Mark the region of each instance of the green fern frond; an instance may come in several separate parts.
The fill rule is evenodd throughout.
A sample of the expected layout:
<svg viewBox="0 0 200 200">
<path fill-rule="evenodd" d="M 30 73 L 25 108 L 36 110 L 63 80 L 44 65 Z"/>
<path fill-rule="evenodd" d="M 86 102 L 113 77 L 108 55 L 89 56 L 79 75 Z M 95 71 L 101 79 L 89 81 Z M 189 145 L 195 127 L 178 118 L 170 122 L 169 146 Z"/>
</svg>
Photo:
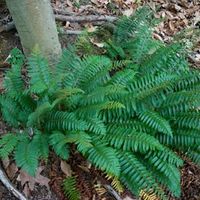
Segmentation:
<svg viewBox="0 0 200 200">
<path fill-rule="evenodd" d="M 178 127 L 183 128 L 189 128 L 200 129 L 200 112 L 196 111 L 198 112 L 190 112 L 178 114 L 176 117 L 176 121 L 174 123 L 178 125 Z"/>
<path fill-rule="evenodd" d="M 200 96 L 199 92 L 197 90 L 185 91 L 183 89 L 183 91 L 171 93 L 166 98 L 162 103 L 159 109 L 159 112 L 164 116 L 173 116 L 178 114 L 179 113 L 186 112 L 192 109 L 198 108 L 200 104 L 199 102 Z"/>
<path fill-rule="evenodd" d="M 47 159 L 49 155 L 49 142 L 48 144 L 49 139 L 49 135 L 41 132 L 37 130 L 34 130 L 34 136 L 32 140 L 32 141 L 36 147 L 38 151 L 40 159 L 41 158 L 47 160 Z"/>
<path fill-rule="evenodd" d="M 199 151 L 195 152 L 196 151 L 191 151 L 191 150 L 187 152 L 187 156 L 192 159 L 192 161 L 199 165 L 200 165 L 200 155 Z"/>
<path fill-rule="evenodd" d="M 174 152 L 167 147 L 165 146 L 163 146 L 163 150 L 161 151 L 149 151 L 147 155 L 145 156 L 148 157 L 152 157 L 150 158 L 159 157 L 157 158 L 164 160 L 162 161 L 167 161 L 168 163 L 177 166 L 175 167 L 179 167 L 183 165 L 183 160 Z"/>
<path fill-rule="evenodd" d="M 148 96 L 157 95 L 159 94 L 161 98 L 162 97 L 165 98 L 164 94 L 163 96 L 163 91 L 167 91 L 171 89 L 173 85 L 173 82 L 177 82 L 176 81 L 178 78 L 179 77 L 175 74 L 171 74 L 161 73 L 158 75 L 149 75 L 149 74 L 135 81 L 131 84 L 128 87 L 129 92 L 133 92 L 136 93 L 135 98 L 141 100 L 148 97 Z"/>
<path fill-rule="evenodd" d="M 21 96 L 22 94 L 25 86 L 24 85 L 23 79 L 22 81 L 21 70 L 22 66 L 18 65 L 13 65 L 11 69 L 6 74 L 4 79 L 3 86 L 6 90 L 7 94 L 14 98 L 19 98 L 20 94 Z"/>
<path fill-rule="evenodd" d="M 79 120 L 74 113 L 67 112 L 61 111 L 56 111 L 58 112 L 53 112 L 49 114 L 48 121 L 45 125 L 48 130 L 81 130 L 79 131 L 83 130 L 83 131 L 87 129 L 87 123 L 81 119 Z"/>
<path fill-rule="evenodd" d="M 18 127 L 19 125 L 19 115 L 21 111 L 20 105 L 19 105 L 17 101 L 10 97 L 6 95 L 1 95 L 0 99 L 1 111 L 3 117 L 6 122 L 11 125 L 15 127 Z"/>
<path fill-rule="evenodd" d="M 110 59 L 104 56 L 88 56 L 83 59 L 81 63 L 82 70 L 78 73 L 81 73 L 79 78 L 77 82 L 78 87 L 79 87 L 85 90 L 83 91 L 88 91 L 90 92 L 94 90 L 97 86 L 101 86 L 105 83 L 110 79 L 109 73 L 108 73 L 110 68 L 111 70 L 112 66 L 112 63 Z"/>
<path fill-rule="evenodd" d="M 147 169 L 137 158 L 135 155 L 129 152 L 122 152 L 118 151 L 118 155 L 120 162 L 121 169 L 121 173 L 120 178 L 123 183 L 132 191 L 139 195 L 140 191 L 145 189 L 146 191 L 151 192 L 153 192 L 152 191 L 162 199 L 166 199 L 164 193 L 153 177 L 151 173 Z"/>
<path fill-rule="evenodd" d="M 0 157 L 4 159 L 5 158 L 9 156 L 15 148 L 18 142 L 18 140 L 17 136 L 11 133 L 9 133 L 1 137 L 0 142 Z"/>
<path fill-rule="evenodd" d="M 61 89 L 55 92 L 54 96 L 53 94 L 54 98 L 56 98 L 61 99 L 59 98 L 64 99 L 71 96 L 75 94 L 82 93 L 84 93 L 84 91 L 78 88 L 72 88 L 68 87 L 68 88 Z"/>
<path fill-rule="evenodd" d="M 95 116 L 93 118 L 89 118 L 89 117 L 85 119 L 87 123 L 88 127 L 88 129 L 89 131 L 97 134 L 104 135 L 106 134 L 106 126 L 102 120 Z"/>
<path fill-rule="evenodd" d="M 151 74 L 159 71 L 160 72 L 171 72 L 175 71 L 178 73 L 185 72 L 183 71 L 188 71 L 189 68 L 188 67 L 186 59 L 185 60 L 182 54 L 180 56 L 180 51 L 182 51 L 183 47 L 183 46 L 178 43 L 174 43 L 166 45 L 161 43 L 160 44 L 156 50 L 150 55 L 141 63 L 141 73 L 147 74 L 149 73 Z"/>
<path fill-rule="evenodd" d="M 88 133 L 77 131 L 79 132 L 76 131 L 72 132 L 66 132 L 65 140 L 63 140 L 67 143 L 74 143 L 78 145 L 78 147 L 77 147 L 79 151 L 84 152 L 88 150 L 89 148 L 93 147 L 92 143 L 92 139 L 91 139 L 90 135 L 86 134 Z"/>
<path fill-rule="evenodd" d="M 100 87 L 96 88 L 96 90 L 82 96 L 79 102 L 80 105 L 89 105 L 93 104 L 100 103 L 104 102 L 109 99 L 109 100 L 114 101 L 115 99 L 119 99 L 116 97 L 118 97 L 124 93 L 125 88 L 123 86 L 119 85 L 111 85 L 109 84 L 103 87 Z"/>
<path fill-rule="evenodd" d="M 109 40 L 105 45 L 105 47 L 107 51 L 108 56 L 112 58 L 112 59 L 121 58 L 119 59 L 124 59 L 125 57 L 125 53 L 122 47 L 118 44 L 113 41 Z"/>
<path fill-rule="evenodd" d="M 48 102 L 43 103 L 42 105 L 38 106 L 34 112 L 29 115 L 27 125 L 28 127 L 32 127 L 36 125 L 36 124 L 40 124 L 42 118 L 50 112 L 52 108 L 52 105 Z"/>
<path fill-rule="evenodd" d="M 194 89 L 196 85 L 197 87 L 199 84 L 200 79 L 200 75 L 198 71 L 190 70 L 187 71 L 181 74 L 181 76 L 179 80 L 175 85 L 174 87 L 175 91 L 187 90 Z"/>
<path fill-rule="evenodd" d="M 96 166 L 96 167 L 102 169 L 100 170 L 105 170 L 107 173 L 112 174 L 118 177 L 120 173 L 120 169 L 119 162 L 117 157 L 116 152 L 113 148 L 105 146 L 106 145 L 96 144 L 86 152 L 86 155 L 89 161 Z"/>
<path fill-rule="evenodd" d="M 28 68 L 28 73 L 31 78 L 30 81 L 30 91 L 37 94 L 37 93 L 39 94 L 43 92 L 48 89 L 51 83 L 51 76 L 50 71 L 47 60 L 42 57 L 38 52 L 34 52 L 30 58 L 29 57 Z"/>
<path fill-rule="evenodd" d="M 159 46 L 159 42 L 152 39 L 151 34 L 152 31 L 147 24 L 143 23 L 141 23 L 137 31 L 133 33 L 132 34 L 133 39 L 129 40 L 129 41 L 122 44 L 123 47 L 128 54 L 130 54 L 130 58 L 136 63 L 138 64 L 142 62 L 148 55 L 149 53 L 150 55 L 152 51 L 154 52 Z"/>
<path fill-rule="evenodd" d="M 78 150 L 84 153 L 85 152 L 90 148 L 93 147 L 91 138 L 87 133 L 79 131 L 67 131 L 64 135 L 62 132 L 54 131 L 52 135 L 48 138 L 50 139 L 50 143 L 53 147 L 57 154 L 64 159 L 66 159 L 67 158 L 69 153 L 67 153 L 68 149 L 68 143 L 74 143 L 78 145 Z M 65 153 L 66 155 L 62 154 Z"/>
<path fill-rule="evenodd" d="M 53 131 L 53 132 L 49 137 L 49 142 L 50 144 L 53 148 L 57 155 L 63 159 L 63 160 L 67 160 L 69 157 L 69 146 L 70 145 L 66 144 L 65 137 L 66 136 L 62 133 L 58 131 Z"/>
<path fill-rule="evenodd" d="M 102 103 L 88 105 L 83 107 L 78 108 L 76 111 L 77 115 L 83 117 L 83 118 L 87 116 L 93 116 L 98 115 L 100 111 L 105 110 L 119 109 L 122 108 L 122 109 L 125 108 L 123 104 L 119 102 L 113 101 L 106 101 Z"/>
<path fill-rule="evenodd" d="M 181 190 L 180 185 L 180 173 L 178 169 L 173 166 L 175 165 L 170 164 L 162 159 L 163 158 L 160 158 L 156 156 L 153 157 L 149 157 L 147 158 L 148 160 L 148 164 L 154 166 L 152 167 L 156 168 L 156 170 L 161 172 L 162 173 L 170 180 L 172 179 L 172 180 L 175 184 L 176 185 L 180 187 L 177 190 L 177 192 L 179 195 Z"/>
<path fill-rule="evenodd" d="M 76 87 L 77 81 L 78 81 L 80 72 L 82 72 L 83 68 L 81 66 L 81 59 L 76 54 L 76 49 L 73 47 L 71 46 L 67 49 L 63 50 L 63 53 L 61 59 L 56 67 L 55 78 L 56 81 L 59 88 L 62 89 L 68 87 L 72 88 L 75 87 Z"/>
<path fill-rule="evenodd" d="M 153 128 L 160 132 L 161 132 L 170 136 L 172 136 L 172 130 L 168 121 L 162 117 L 156 112 L 150 111 L 144 111 L 139 114 L 139 119 L 141 120 L 148 125 Z"/>
<path fill-rule="evenodd" d="M 119 72 L 112 76 L 111 80 L 107 83 L 121 86 L 125 86 L 127 85 L 134 80 L 136 73 L 134 70 L 130 69 L 126 69 L 124 70 Z"/>
<path fill-rule="evenodd" d="M 153 135 L 156 131 L 152 128 L 143 122 L 139 120 L 135 120 L 131 119 L 123 120 L 123 121 L 119 118 L 113 118 L 112 122 L 108 121 L 108 125 L 112 127 L 112 126 L 119 127 L 126 129 L 132 129 L 138 131 L 136 132 L 141 132 L 151 134 Z"/>
<path fill-rule="evenodd" d="M 20 49 L 16 48 L 15 48 L 11 50 L 10 55 L 7 61 L 12 65 L 22 66 L 24 64 L 25 58 L 25 57 Z"/>
<path fill-rule="evenodd" d="M 30 141 L 29 139 L 24 137 L 24 139 L 17 144 L 15 154 L 15 159 L 17 166 L 21 167 L 22 169 L 32 176 L 34 176 L 36 172 L 38 165 L 39 153 L 37 148 L 34 143 L 35 142 Z"/>
<path fill-rule="evenodd" d="M 80 200 L 81 198 L 80 193 L 77 188 L 76 185 L 76 181 L 75 177 L 68 177 L 64 179 L 63 182 L 63 186 L 62 184 L 64 193 L 65 194 L 68 199 L 69 197 L 69 200 Z"/>
<path fill-rule="evenodd" d="M 116 27 L 114 31 L 114 38 L 118 43 L 123 42 L 129 40 L 132 36 L 132 34 L 136 31 L 137 31 L 141 24 L 142 23 L 148 23 L 148 25 L 150 21 L 153 22 L 151 21 L 152 17 L 152 12 L 149 8 L 145 7 L 144 8 L 138 9 L 135 14 L 136 15 L 131 16 L 130 18 L 126 17 L 121 18 L 116 24 Z"/>
<path fill-rule="evenodd" d="M 174 148 L 178 149 L 182 147 L 185 149 L 186 147 L 186 149 L 192 146 L 196 146 L 200 144 L 200 137 L 196 137 L 192 135 L 191 136 L 189 135 L 185 135 L 181 133 L 179 134 L 177 134 L 173 136 L 173 139 L 166 135 L 161 135 L 157 136 L 158 139 L 162 144 L 167 145 L 173 146 Z"/>
<path fill-rule="evenodd" d="M 104 140 L 109 142 L 111 146 L 112 146 L 118 149 L 122 149 L 125 151 L 133 151 L 137 152 L 138 151 L 142 152 L 146 152 L 149 150 L 156 150 L 156 149 L 160 150 L 162 149 L 162 145 L 153 137 L 145 133 L 135 131 L 134 129 L 127 129 L 115 126 L 111 126 L 110 128 L 108 125 L 107 133 L 103 138 Z"/>
<path fill-rule="evenodd" d="M 160 185 L 162 185 L 162 187 L 167 189 L 168 190 L 176 197 L 180 197 L 181 193 L 181 190 L 180 183 L 177 184 L 176 175 L 172 177 L 168 178 L 170 177 L 164 176 L 166 175 L 158 171 L 152 166 L 153 167 L 150 167 L 152 173 Z M 175 173 L 177 170 L 179 169 L 175 169 Z M 179 172 L 178 173 L 179 175 Z"/>
</svg>

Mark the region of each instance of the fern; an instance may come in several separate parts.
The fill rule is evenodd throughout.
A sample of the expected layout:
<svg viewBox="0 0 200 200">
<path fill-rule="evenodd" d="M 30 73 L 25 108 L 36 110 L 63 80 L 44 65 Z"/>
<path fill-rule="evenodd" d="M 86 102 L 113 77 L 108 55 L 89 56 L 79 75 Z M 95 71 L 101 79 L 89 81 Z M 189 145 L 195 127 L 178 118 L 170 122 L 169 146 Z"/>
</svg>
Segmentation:
<svg viewBox="0 0 200 200">
<path fill-rule="evenodd" d="M 48 63 L 46 59 L 45 59 L 40 55 L 39 51 L 35 50 L 35 51 L 29 59 L 28 72 L 31 78 L 30 83 L 30 88 L 31 92 L 36 93 L 41 93 L 45 91 L 46 90 L 48 90 L 51 82 L 51 75 L 48 67 Z"/>
<path fill-rule="evenodd" d="M 83 120 L 79 120 L 74 113 L 65 112 L 61 111 L 56 111 L 58 112 L 53 112 L 49 114 L 48 121 L 46 125 L 46 128 L 49 130 L 83 130 L 87 129 L 87 125 L 85 121 Z"/>
<path fill-rule="evenodd" d="M 64 179 L 63 184 L 63 189 L 65 195 L 67 195 L 65 196 L 69 198 L 69 200 L 79 200 L 81 199 L 80 194 L 76 186 L 76 181 L 75 177 L 68 177 Z"/>
<path fill-rule="evenodd" d="M 151 174 L 137 158 L 137 157 L 132 154 L 128 152 L 124 153 L 119 152 L 120 163 L 121 169 L 121 179 L 124 184 L 127 184 L 127 187 L 132 190 L 136 192 L 138 195 L 139 191 L 146 189 L 144 190 L 146 190 L 150 192 L 153 190 L 150 188 L 154 188 L 154 192 L 158 195 L 164 199 L 165 199 L 165 197 L 164 193 L 157 183 L 156 181 Z M 132 167 L 132 166 L 134 166 L 134 171 Z"/>
<path fill-rule="evenodd" d="M 18 140 L 17 136 L 14 135 L 10 133 L 9 133 L 5 135 L 1 138 L 0 143 L 0 156 L 1 158 L 5 158 L 8 157 L 9 154 L 12 153 L 12 152 L 15 148 L 18 142 Z"/>
<path fill-rule="evenodd" d="M 20 141 L 16 147 L 15 156 L 15 158 L 16 164 L 31 175 L 34 176 L 36 172 L 38 164 L 39 152 L 39 148 L 38 150 L 34 143 L 35 142 L 30 141 L 27 137 L 23 137 L 23 140 Z"/>
<path fill-rule="evenodd" d="M 140 119 L 145 123 L 149 125 L 151 127 L 155 129 L 160 132 L 162 132 L 167 135 L 172 136 L 172 132 L 169 122 L 160 116 L 156 113 L 151 111 L 145 111 L 139 114 L 139 119 Z"/>
<path fill-rule="evenodd" d="M 25 60 L 25 58 L 22 52 L 17 48 L 15 48 L 11 50 L 10 55 L 8 58 L 8 62 L 12 65 L 22 66 L 24 64 Z"/>
<path fill-rule="evenodd" d="M 116 153 L 114 149 L 113 148 L 104 146 L 105 145 L 97 144 L 99 145 L 94 145 L 94 147 L 89 149 L 86 153 L 86 155 L 89 161 L 93 163 L 96 167 L 98 167 L 103 170 L 104 170 L 108 173 L 112 174 L 116 176 L 119 176 L 120 170 L 119 162 L 116 156 Z"/>
<path fill-rule="evenodd" d="M 192 159 L 192 161 L 199 165 L 200 163 L 200 158 L 199 151 L 195 152 L 196 151 L 189 151 L 188 153 L 187 151 L 187 156 Z"/>
<path fill-rule="evenodd" d="M 14 127 L 20 126 L 19 125 L 19 116 L 20 110 L 21 112 L 20 106 L 17 101 L 12 99 L 12 98 L 8 96 L 2 95 L 0 99 L 1 108 L 1 112 L 4 119 L 4 120 Z"/>
<path fill-rule="evenodd" d="M 6 73 L 6 76 L 3 83 L 4 88 L 6 89 L 8 94 L 12 97 L 19 98 L 19 94 L 22 94 L 23 91 L 25 86 L 24 87 L 24 83 L 21 76 L 21 70 L 22 66 L 18 65 L 12 65 L 12 69 Z"/>
<path fill-rule="evenodd" d="M 45 133 L 43 133 L 39 131 L 35 130 L 35 131 L 34 135 L 35 134 L 32 141 L 36 147 L 36 148 L 38 151 L 39 157 L 46 160 L 48 159 L 49 151 L 49 144 L 48 139 L 49 141 L 49 135 Z"/>
<path fill-rule="evenodd" d="M 118 127 L 113 126 L 112 128 L 108 127 L 108 131 L 106 135 L 102 138 L 104 139 L 110 143 L 110 145 L 118 149 L 122 149 L 126 151 L 131 151 L 129 150 L 136 151 L 146 152 L 149 150 L 162 149 L 162 147 L 158 141 L 153 137 L 144 133 L 135 131 L 131 129 L 125 129 Z"/>
<path fill-rule="evenodd" d="M 66 141 L 65 140 L 65 135 L 60 132 L 56 131 L 55 130 L 49 138 L 49 142 L 51 146 L 52 145 L 53 148 L 57 155 L 61 157 L 62 159 L 67 160 L 69 157 L 69 147 Z"/>
<path fill-rule="evenodd" d="M 141 198 L 141 200 L 159 200 L 159 198 L 152 192 L 145 192 L 145 190 L 142 190 L 139 195 Z"/>
</svg>

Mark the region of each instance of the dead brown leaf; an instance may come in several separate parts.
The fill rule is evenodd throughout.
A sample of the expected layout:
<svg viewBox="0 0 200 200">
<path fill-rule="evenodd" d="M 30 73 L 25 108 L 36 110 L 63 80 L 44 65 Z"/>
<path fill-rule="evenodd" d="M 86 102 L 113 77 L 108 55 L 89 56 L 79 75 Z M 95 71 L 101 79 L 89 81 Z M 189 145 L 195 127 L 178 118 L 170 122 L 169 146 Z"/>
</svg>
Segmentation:
<svg viewBox="0 0 200 200">
<path fill-rule="evenodd" d="M 20 173 L 18 177 L 17 176 L 17 180 L 21 182 L 21 185 L 25 187 L 26 184 L 28 187 L 27 189 L 27 187 L 26 186 L 26 190 L 27 195 L 28 193 L 27 191 L 29 187 L 30 190 L 31 191 L 35 190 L 34 189 L 35 184 L 37 183 L 43 186 L 46 186 L 49 191 L 49 186 L 48 184 L 50 180 L 46 177 L 42 176 L 41 174 L 42 170 L 43 172 L 44 166 L 40 166 L 42 167 L 39 167 L 36 173 L 36 175 L 37 176 L 33 177 L 29 175 L 25 172 L 21 170 L 20 169 Z"/>
<path fill-rule="evenodd" d="M 2 160 L 3 166 L 5 169 L 9 166 L 10 162 L 9 158 L 6 158 Z"/>
<path fill-rule="evenodd" d="M 12 163 L 6 168 L 6 172 L 10 180 L 11 179 L 12 180 L 18 171 L 18 168 L 15 163 Z"/>
<path fill-rule="evenodd" d="M 31 193 L 30 189 L 28 185 L 29 184 L 25 184 L 23 191 L 24 195 L 27 197 L 29 197 Z"/>
<path fill-rule="evenodd" d="M 61 160 L 60 166 L 62 171 L 67 177 L 72 176 L 72 171 L 70 165 L 64 161 Z"/>
</svg>

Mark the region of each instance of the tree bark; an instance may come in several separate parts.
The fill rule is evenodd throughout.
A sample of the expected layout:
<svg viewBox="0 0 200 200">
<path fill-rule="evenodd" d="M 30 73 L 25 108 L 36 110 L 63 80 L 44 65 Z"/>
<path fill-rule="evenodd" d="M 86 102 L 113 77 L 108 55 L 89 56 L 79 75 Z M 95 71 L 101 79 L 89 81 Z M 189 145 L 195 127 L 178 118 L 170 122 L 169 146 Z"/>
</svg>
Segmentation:
<svg viewBox="0 0 200 200">
<path fill-rule="evenodd" d="M 25 55 L 29 55 L 37 44 L 40 50 L 42 55 L 46 57 L 51 61 L 55 59 L 57 60 L 61 53 L 61 46 L 58 39 L 58 35 L 55 20 L 51 6 L 50 1 L 48 0 L 6 0 L 7 5 L 10 12 L 12 16 L 22 44 Z"/>
</svg>

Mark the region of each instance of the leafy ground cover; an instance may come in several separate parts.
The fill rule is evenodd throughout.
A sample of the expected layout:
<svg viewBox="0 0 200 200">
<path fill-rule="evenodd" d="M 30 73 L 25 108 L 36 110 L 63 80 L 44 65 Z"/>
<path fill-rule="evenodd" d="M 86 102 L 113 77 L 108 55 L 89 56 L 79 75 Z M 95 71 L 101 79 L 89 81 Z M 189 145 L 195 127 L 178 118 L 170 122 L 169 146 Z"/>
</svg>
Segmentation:
<svg viewBox="0 0 200 200">
<path fill-rule="evenodd" d="M 171 25 L 177 23 L 177 19 L 175 19 L 178 12 L 180 16 L 185 12 L 185 20 L 188 20 L 188 25 L 193 24 L 198 26 L 198 16 L 196 13 L 195 9 L 197 9 L 199 5 L 194 2 L 191 3 L 191 7 L 187 8 L 190 3 L 188 1 L 185 9 L 185 6 L 174 1 L 169 2 L 159 1 L 154 2 L 147 2 L 154 10 L 156 5 L 161 6 L 160 12 L 159 10 L 157 15 L 166 15 L 166 13 L 171 16 L 171 21 L 169 20 L 159 27 L 155 35 L 159 40 L 169 41 L 171 36 L 182 28 L 186 27 L 186 25 Z M 107 182 L 106 179 L 101 180 L 102 177 L 100 172 L 96 171 L 92 168 L 91 168 L 81 157 L 77 156 L 76 164 L 71 160 L 74 172 L 77 176 L 78 186 L 84 195 L 83 199 L 90 199 L 94 198 L 98 199 L 112 199 L 113 197 L 108 197 L 107 193 L 102 188 L 98 188 L 98 183 Z M 112 9 L 107 9 L 108 3 L 107 1 L 88 2 L 84 2 L 74 3 L 57 1 L 52 4 L 56 7 L 61 8 L 71 9 L 71 11 L 80 12 L 81 8 L 83 8 L 82 15 L 87 14 L 84 12 L 89 12 L 89 6 L 91 6 L 91 11 L 95 9 L 100 12 L 108 14 L 128 14 L 133 12 L 133 11 L 139 5 L 131 2 L 117 2 L 113 5 Z M 182 188 L 183 186 L 183 195 L 181 199 L 199 199 L 199 182 L 198 175 L 199 169 L 194 165 L 189 162 L 185 164 L 185 165 L 182 171 L 183 175 Z M 64 173 L 69 173 L 69 168 L 67 171 L 63 169 L 63 165 L 67 168 L 65 163 L 61 165 L 60 160 L 58 160 L 53 156 L 51 157 L 55 159 L 51 162 L 53 163 L 46 172 L 45 176 L 51 179 L 50 184 L 55 192 L 58 196 L 58 200 L 64 198 L 63 195 L 58 186 L 63 178 L 66 174 Z M 23 187 L 24 192 L 31 193 L 33 199 L 41 193 L 41 189 L 30 192 L 30 185 L 25 184 Z M 92 24 L 90 24 L 79 26 L 79 24 L 65 24 L 65 27 L 77 28 L 82 28 L 82 26 L 90 28 L 95 26 Z M 198 46 L 194 48 L 195 56 L 192 61 L 198 66 Z M 191 15 L 187 15 L 188 9 L 193 9 L 190 12 Z M 25 181 L 19 178 L 18 177 L 18 181 L 24 182 Z M 80 4 L 84 3 L 89 3 L 88 6 Z M 40 196 L 36 199 L 43 199 L 45 198 Z M 79 167 L 76 167 L 77 163 L 81 163 Z M 98 189 L 94 191 L 94 185 L 96 188 L 96 184 Z M 55 199 L 55 197 L 49 196 L 49 198 Z M 5 197 L 5 199 L 11 199 L 11 197 Z M 12 180 L 17 183 L 16 179 Z M 99 192 L 103 193 L 102 197 Z M 15 171 L 13 166 L 12 171 Z M 61 167 L 63 172 L 60 172 Z"/>
</svg>

